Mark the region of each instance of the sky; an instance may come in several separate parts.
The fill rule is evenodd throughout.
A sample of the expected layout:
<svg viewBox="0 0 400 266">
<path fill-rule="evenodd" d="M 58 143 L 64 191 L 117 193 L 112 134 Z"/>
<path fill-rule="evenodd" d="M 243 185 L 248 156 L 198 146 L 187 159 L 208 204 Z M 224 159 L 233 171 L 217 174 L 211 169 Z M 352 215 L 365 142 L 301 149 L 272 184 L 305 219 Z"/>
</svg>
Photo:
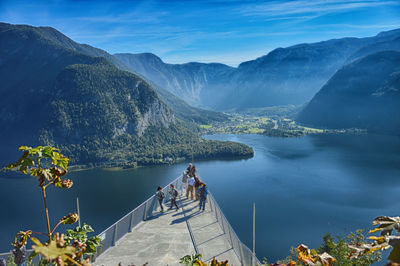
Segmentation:
<svg viewBox="0 0 400 266">
<path fill-rule="evenodd" d="M 400 0 L 281 0 L 258 1 L 250 0 L 176 0 L 172 1 L 148 0 L 116 0 L 112 1 L 98 0 L 53 0 L 49 1 L 37 0 L 0 0 L 0 21 L 13 24 L 27 24 L 35 26 L 52 26 L 78 43 L 85 43 L 107 51 L 112 54 L 117 53 L 135 53 L 152 52 L 168 63 L 205 62 L 218 62 L 234 66 L 244 61 L 252 60 L 266 54 L 277 47 L 286 47 L 300 43 L 314 42 L 343 37 L 364 37 L 373 36 L 382 31 L 400 28 Z"/>
</svg>

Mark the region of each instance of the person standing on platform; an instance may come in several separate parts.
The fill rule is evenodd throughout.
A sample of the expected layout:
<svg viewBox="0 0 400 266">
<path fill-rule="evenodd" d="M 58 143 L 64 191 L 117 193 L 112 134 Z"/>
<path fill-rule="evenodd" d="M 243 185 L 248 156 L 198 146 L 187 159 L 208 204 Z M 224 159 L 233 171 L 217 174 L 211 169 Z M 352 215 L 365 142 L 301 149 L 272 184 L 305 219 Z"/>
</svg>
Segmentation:
<svg viewBox="0 0 400 266">
<path fill-rule="evenodd" d="M 158 200 L 161 210 L 161 212 L 164 212 L 163 203 L 162 205 L 163 200 L 165 197 L 164 193 L 163 192 L 161 187 L 159 186 L 158 186 L 156 194 L 156 196 Z"/>
<path fill-rule="evenodd" d="M 193 192 L 195 180 L 194 177 L 190 177 L 188 180 L 188 187 L 186 195 L 187 199 L 189 199 L 189 192 L 191 195 L 191 200 L 193 200 Z"/>
<path fill-rule="evenodd" d="M 199 208 L 199 212 L 200 210 L 204 211 L 205 209 L 205 205 L 208 193 L 208 191 L 205 183 L 201 183 L 201 184 L 198 190 L 199 195 L 200 199 Z"/>
<path fill-rule="evenodd" d="M 187 169 L 186 168 L 187 173 L 189 176 L 193 176 L 192 171 L 193 173 L 193 167 L 192 163 L 189 163 L 189 165 Z"/>
<path fill-rule="evenodd" d="M 193 175 L 192 175 L 194 178 L 195 179 L 194 186 L 195 200 L 199 200 L 198 190 L 201 182 L 199 177 L 198 177 L 196 168 L 197 167 L 193 166 L 192 171 Z"/>
<path fill-rule="evenodd" d="M 185 190 L 187 195 L 188 185 L 188 181 L 189 177 L 188 170 L 186 170 L 183 172 L 182 181 L 182 188 L 184 192 Z"/>
<path fill-rule="evenodd" d="M 176 210 L 180 209 L 179 208 L 176 202 L 176 199 L 178 195 L 178 191 L 175 189 L 173 184 L 170 184 L 170 188 L 169 193 L 171 197 L 171 205 L 169 209 L 170 211 L 174 205 L 176 206 Z"/>
</svg>

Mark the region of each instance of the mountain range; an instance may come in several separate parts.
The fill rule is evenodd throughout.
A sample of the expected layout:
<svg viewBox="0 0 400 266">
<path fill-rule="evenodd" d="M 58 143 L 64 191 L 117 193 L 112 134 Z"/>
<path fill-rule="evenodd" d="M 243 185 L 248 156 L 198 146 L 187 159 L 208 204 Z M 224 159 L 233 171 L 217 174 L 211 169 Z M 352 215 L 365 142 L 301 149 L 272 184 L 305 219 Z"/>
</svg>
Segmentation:
<svg viewBox="0 0 400 266">
<path fill-rule="evenodd" d="M 218 110 L 240 110 L 246 108 L 252 108 L 291 104 L 300 105 L 310 100 L 329 79 L 343 66 L 366 55 L 379 51 L 388 50 L 400 50 L 400 30 L 393 30 L 387 32 L 383 32 L 373 37 L 361 38 L 343 38 L 307 44 L 300 44 L 285 48 L 277 48 L 266 55 L 253 60 L 241 63 L 237 68 L 215 63 L 211 64 L 194 63 L 180 64 L 167 64 L 154 54 L 115 54 L 114 56 L 134 71 L 151 80 L 156 84 L 193 105 Z"/>
<path fill-rule="evenodd" d="M 327 128 L 362 128 L 374 132 L 398 134 L 400 127 L 397 117 L 400 111 L 400 101 L 398 96 L 397 61 L 396 52 L 400 52 L 400 29 L 378 33 L 375 37 L 359 38 L 343 38 L 307 44 L 300 44 L 285 48 L 278 48 L 265 55 L 254 60 L 242 63 L 236 69 L 220 64 L 189 63 L 185 64 L 167 64 L 153 54 L 119 54 L 113 55 L 128 67 L 162 87 L 192 104 L 216 110 L 243 111 L 256 108 L 291 104 L 304 106 L 296 120 L 304 125 Z"/>
<path fill-rule="evenodd" d="M 227 116 L 217 110 L 234 110 L 290 104 L 305 106 L 296 119 L 300 123 L 317 127 L 336 128 L 360 127 L 375 132 L 398 134 L 400 127 L 399 116 L 400 99 L 399 74 L 400 30 L 387 31 L 370 38 L 345 38 L 275 49 L 266 55 L 241 64 L 236 68 L 216 63 L 167 64 L 154 54 L 109 54 L 103 50 L 75 42 L 53 28 L 0 23 L 0 77 L 2 81 L 0 92 L 0 117 L 2 157 L 15 153 L 16 147 L 22 144 L 50 144 L 62 148 L 75 164 L 98 164 L 112 162 L 122 165 L 131 164 L 152 164 L 192 157 L 201 158 L 250 156 L 254 153 L 251 148 L 238 143 L 209 141 L 202 140 L 198 134 L 198 125 L 227 120 Z"/>
<path fill-rule="evenodd" d="M 125 71 L 127 67 L 115 57 L 99 49 L 76 43 L 53 28 L 0 23 L 0 78 L 2 82 L 0 93 L 0 116 L 2 159 L 14 154 L 18 145 L 50 144 L 58 147 L 69 156 L 74 164 L 100 164 L 104 162 L 114 162 L 125 165 L 156 163 L 182 158 L 189 158 L 251 156 L 253 152 L 249 147 L 238 143 L 209 141 L 200 139 L 193 121 L 211 119 L 225 119 L 224 115 L 191 107 L 168 92 L 158 94 L 146 80 L 130 72 Z M 179 111 L 174 115 L 174 108 Z"/>
</svg>

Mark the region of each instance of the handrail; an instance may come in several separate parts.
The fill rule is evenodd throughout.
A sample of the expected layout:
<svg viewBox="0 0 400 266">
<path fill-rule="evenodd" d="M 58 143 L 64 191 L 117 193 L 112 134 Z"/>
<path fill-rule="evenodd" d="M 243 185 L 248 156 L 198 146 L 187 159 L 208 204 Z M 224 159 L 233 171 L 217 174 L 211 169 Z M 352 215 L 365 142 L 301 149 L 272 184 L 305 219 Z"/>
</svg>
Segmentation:
<svg viewBox="0 0 400 266">
<path fill-rule="evenodd" d="M 157 205 L 155 195 L 153 195 L 146 200 L 136 208 L 129 212 L 117 221 L 100 233 L 99 236 L 102 242 L 103 246 L 98 248 L 96 252 L 92 257 L 92 260 L 95 260 L 95 258 L 112 246 L 114 246 L 119 239 L 123 237 L 126 233 L 130 232 L 131 229 L 140 223 L 148 218 L 150 212 L 151 216 L 153 212 Z M 130 215 L 130 218 L 128 230 L 124 230 L 123 234 L 118 238 L 118 225 L 123 224 L 126 219 L 127 221 Z M 175 184 L 175 187 L 178 187 L 178 183 L 182 176 L 182 174 L 166 185 L 163 189 L 165 192 L 171 184 Z M 112 237 L 110 245 L 105 246 L 105 249 L 103 249 L 107 236 L 107 232 L 111 234 L 112 231 Z M 135 214 L 141 214 L 143 209 L 143 213 L 139 222 L 134 226 L 134 220 Z M 166 193 L 165 201 L 168 201 L 169 197 L 169 193 Z"/>
<path fill-rule="evenodd" d="M 261 263 L 258 259 L 243 242 L 242 242 L 233 229 L 228 220 L 223 213 L 220 207 L 215 199 L 212 195 L 210 191 L 209 193 L 210 199 L 213 201 L 214 205 L 213 212 L 215 212 L 216 216 L 217 216 L 217 209 L 222 220 L 220 220 L 217 217 L 217 221 L 220 225 L 223 230 L 225 235 L 227 234 L 223 224 L 225 222 L 228 227 L 228 231 L 230 238 L 230 243 L 236 255 L 239 259 L 240 260 L 242 265 L 254 265 L 253 262 L 255 262 L 255 265 L 261 265 Z M 247 254 L 251 256 L 250 264 L 246 264 L 243 252 L 243 247 L 247 253 Z M 237 250 L 234 246 L 231 233 L 233 236 L 237 241 L 240 245 L 238 248 L 242 250 Z M 225 220 L 224 222 L 223 219 Z M 229 238 L 228 241 L 229 243 Z"/>
<path fill-rule="evenodd" d="M 135 211 L 137 210 L 148 202 L 155 197 L 154 196 L 153 194 L 151 197 L 146 200 L 134 209 L 121 218 L 110 226 L 100 233 L 99 236 L 105 233 L 105 232 L 113 227 L 122 220 L 127 217 Z M 163 188 L 163 190 L 166 189 L 172 184 L 180 178 L 181 178 L 182 175 L 176 178 L 171 182 Z"/>
</svg>

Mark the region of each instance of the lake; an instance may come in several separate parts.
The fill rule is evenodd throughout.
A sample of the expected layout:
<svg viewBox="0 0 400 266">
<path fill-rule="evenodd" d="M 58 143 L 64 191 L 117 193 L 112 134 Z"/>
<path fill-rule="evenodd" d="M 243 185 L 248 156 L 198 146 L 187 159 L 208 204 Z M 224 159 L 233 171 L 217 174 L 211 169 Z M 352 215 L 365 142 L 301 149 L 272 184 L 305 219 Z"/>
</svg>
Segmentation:
<svg viewBox="0 0 400 266">
<path fill-rule="evenodd" d="M 338 135 L 312 135 L 300 138 L 273 138 L 256 135 L 214 135 L 204 137 L 210 139 L 229 140 L 244 143 L 254 148 L 255 157 L 245 160 L 219 160 L 194 162 L 199 172 L 240 238 L 250 247 L 252 242 L 252 204 L 256 202 L 256 253 L 259 258 L 267 257 L 270 262 L 283 258 L 290 254 L 290 247 L 303 243 L 313 248 L 318 247 L 324 234 L 330 232 L 336 235 L 343 235 L 360 228 L 370 229 L 374 218 L 381 215 L 398 216 L 400 212 L 398 201 L 400 197 L 400 137 L 369 135 L 354 136 Z M 48 189 L 50 215 L 54 225 L 61 216 L 75 210 L 76 197 L 79 197 L 82 220 L 92 225 L 99 233 L 153 194 L 157 185 L 164 186 L 180 174 L 188 166 L 186 162 L 181 164 L 147 167 L 121 171 L 99 170 L 99 169 L 68 173 L 69 177 L 74 180 L 74 185 L 70 190 Z M 0 252 L 9 251 L 13 237 L 18 230 L 46 231 L 40 190 L 35 179 L 9 176 L 0 178 Z"/>
</svg>

